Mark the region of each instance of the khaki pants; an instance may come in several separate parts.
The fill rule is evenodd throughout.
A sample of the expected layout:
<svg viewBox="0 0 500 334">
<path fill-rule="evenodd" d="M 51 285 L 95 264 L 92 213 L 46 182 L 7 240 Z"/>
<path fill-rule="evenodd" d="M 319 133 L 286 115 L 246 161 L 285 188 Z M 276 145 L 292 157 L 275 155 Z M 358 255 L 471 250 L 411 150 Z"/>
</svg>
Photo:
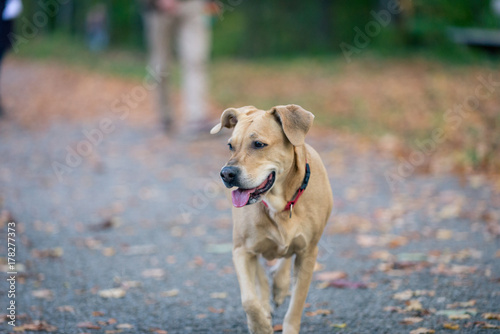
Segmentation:
<svg viewBox="0 0 500 334">
<path fill-rule="evenodd" d="M 209 49 L 211 36 L 207 18 L 204 13 L 206 3 L 202 0 L 187 0 L 179 2 L 179 10 L 174 15 L 154 10 L 144 13 L 145 28 L 149 50 L 149 64 L 156 73 L 169 73 L 172 59 L 172 39 L 176 38 L 177 55 L 181 66 L 182 78 L 182 90 L 184 109 L 184 120 L 187 124 L 195 122 L 200 122 L 206 117 L 207 105 L 207 63 L 209 55 Z M 173 120 L 173 109 L 170 90 L 170 75 L 163 75 L 163 79 L 156 89 L 156 107 L 165 123 L 169 126 Z"/>
</svg>

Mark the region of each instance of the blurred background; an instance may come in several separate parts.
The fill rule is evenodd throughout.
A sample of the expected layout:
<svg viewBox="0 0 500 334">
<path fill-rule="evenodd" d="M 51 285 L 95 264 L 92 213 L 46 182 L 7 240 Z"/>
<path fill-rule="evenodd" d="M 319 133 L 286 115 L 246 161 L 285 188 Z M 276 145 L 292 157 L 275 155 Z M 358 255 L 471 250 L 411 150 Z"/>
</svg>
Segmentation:
<svg viewBox="0 0 500 334">
<path fill-rule="evenodd" d="M 500 7 L 497 0 L 474 1 L 470 0 L 408 1 L 373 0 L 329 1 L 324 0 L 311 3 L 294 0 L 283 3 L 270 3 L 263 1 L 228 0 L 213 3 L 219 7 L 219 11 L 212 16 L 214 32 L 213 58 L 234 57 L 247 59 L 268 57 L 325 56 L 338 55 L 341 51 L 339 46 L 342 42 L 351 44 L 356 34 L 355 27 L 364 28 L 366 24 L 374 19 L 372 11 L 387 10 L 391 2 L 400 5 L 400 11 L 393 13 L 390 22 L 370 44 L 374 51 L 388 55 L 404 55 L 410 52 L 427 52 L 445 56 L 452 56 L 456 60 L 471 60 L 481 57 L 481 53 L 457 45 L 450 40 L 448 30 L 452 27 L 492 29 L 500 29 L 499 15 Z M 29 18 L 48 4 L 63 3 L 55 15 L 51 15 L 43 32 L 47 38 L 54 34 L 72 39 L 75 43 L 84 41 L 88 16 L 96 12 L 96 8 L 105 7 L 108 23 L 109 47 L 139 51 L 144 48 L 143 33 L 139 1 L 100 0 L 68 1 L 24 1 L 24 16 Z"/>
<path fill-rule="evenodd" d="M 214 117 L 225 107 L 251 104 L 267 109 L 273 105 L 292 102 L 303 105 L 317 115 L 317 123 L 339 130 L 359 134 L 366 138 L 380 140 L 383 146 L 399 155 L 406 154 L 405 150 L 417 148 L 416 140 L 428 138 L 433 129 L 443 127 L 447 139 L 439 148 L 440 166 L 459 171 L 483 170 L 491 172 L 499 167 L 499 95 L 497 90 L 478 104 L 472 101 L 466 113 L 466 122 L 461 122 L 457 129 L 445 120 L 445 113 L 473 95 L 480 78 L 497 77 L 500 52 L 500 5 L 498 0 L 391 1 L 387 0 L 317 1 L 293 1 L 281 2 L 229 0 L 212 3 L 210 21 L 213 31 L 210 73 L 210 100 Z M 145 75 L 146 53 L 141 8 L 137 1 L 81 1 L 67 0 L 64 5 L 53 5 L 56 1 L 25 1 L 23 16 L 15 23 L 18 33 L 30 28 L 28 23 L 41 10 L 56 10 L 44 25 L 13 53 L 12 57 L 55 61 L 126 78 L 139 79 Z M 430 159 L 418 168 L 424 171 L 434 168 Z M 179 74 L 174 69 L 173 77 L 178 88 Z M 93 24 L 97 20 L 97 33 Z"/>
<path fill-rule="evenodd" d="M 208 73 L 208 117 L 202 125 L 206 134 L 226 108 L 252 105 L 265 110 L 281 104 L 297 103 L 317 116 L 307 139 L 321 155 L 329 175 L 335 200 L 333 213 L 320 242 L 316 277 L 309 294 L 301 333 L 409 333 L 434 333 L 446 328 L 466 333 L 483 333 L 485 328 L 500 328 L 500 176 L 500 0 L 326 0 L 308 1 L 220 0 L 206 4 L 204 22 L 212 32 Z M 226 144 L 231 131 L 224 129 L 219 137 L 184 142 L 164 130 L 151 88 L 157 78 L 148 66 L 149 58 L 145 39 L 144 8 L 136 1 L 110 0 L 25 0 L 9 38 L 14 43 L 3 59 L 0 80 L 0 234 L 2 248 L 7 237 L 7 222 L 16 222 L 18 319 L 22 325 L 16 331 L 44 330 L 59 333 L 93 332 L 176 333 L 247 333 L 246 319 L 238 298 L 239 290 L 231 259 L 232 243 L 231 204 L 218 174 L 229 155 Z M 183 100 L 183 59 L 178 59 L 165 75 L 172 84 L 173 109 L 180 116 Z M 273 319 L 278 331 L 286 310 L 278 308 Z M 0 314 L 0 333 L 13 331 L 6 318 Z M 0 254 L 0 272 L 7 272 L 7 251 Z M 0 294 L 7 295 L 6 285 L 0 285 Z"/>
</svg>

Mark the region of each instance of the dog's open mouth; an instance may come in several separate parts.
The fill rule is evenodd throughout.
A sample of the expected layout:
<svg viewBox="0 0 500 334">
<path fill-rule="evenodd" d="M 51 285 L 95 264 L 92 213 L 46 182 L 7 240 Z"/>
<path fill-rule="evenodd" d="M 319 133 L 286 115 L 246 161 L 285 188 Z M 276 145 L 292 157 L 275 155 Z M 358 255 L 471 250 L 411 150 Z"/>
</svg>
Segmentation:
<svg viewBox="0 0 500 334">
<path fill-rule="evenodd" d="M 239 208 L 250 204 L 256 203 L 260 197 L 260 195 L 268 191 L 273 185 L 275 181 L 275 172 L 272 172 L 262 184 L 255 188 L 249 189 L 243 189 L 239 188 L 233 191 L 232 192 L 232 201 L 234 206 Z"/>
</svg>

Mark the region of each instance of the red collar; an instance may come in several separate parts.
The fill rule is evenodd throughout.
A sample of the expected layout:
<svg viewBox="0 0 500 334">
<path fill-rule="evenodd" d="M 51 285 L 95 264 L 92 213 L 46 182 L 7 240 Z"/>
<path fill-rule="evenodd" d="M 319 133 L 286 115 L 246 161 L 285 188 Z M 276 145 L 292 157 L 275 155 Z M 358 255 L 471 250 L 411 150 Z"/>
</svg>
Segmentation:
<svg viewBox="0 0 500 334">
<path fill-rule="evenodd" d="M 302 183 L 300 187 L 296 192 L 292 200 L 288 201 L 283 211 L 290 211 L 290 219 L 292 215 L 293 208 L 296 204 L 298 200 L 301 196 L 305 190 L 308 184 L 310 176 L 310 169 L 309 165 L 306 160 L 305 173 L 305 175 Z M 268 205 L 265 201 L 261 202 L 267 207 L 269 206 Z"/>
</svg>

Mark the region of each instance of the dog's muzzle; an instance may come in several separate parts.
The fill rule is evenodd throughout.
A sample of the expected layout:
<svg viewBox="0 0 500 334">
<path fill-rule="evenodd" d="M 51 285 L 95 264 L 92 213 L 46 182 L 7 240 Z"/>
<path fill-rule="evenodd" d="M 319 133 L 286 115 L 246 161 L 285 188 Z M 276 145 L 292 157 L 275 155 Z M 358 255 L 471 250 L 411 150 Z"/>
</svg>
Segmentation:
<svg viewBox="0 0 500 334">
<path fill-rule="evenodd" d="M 228 188 L 234 187 L 235 186 L 239 186 L 237 183 L 238 177 L 240 173 L 240 171 L 237 167 L 231 166 L 227 166 L 223 167 L 220 173 L 220 175 L 223 181 L 224 185 Z"/>
</svg>

